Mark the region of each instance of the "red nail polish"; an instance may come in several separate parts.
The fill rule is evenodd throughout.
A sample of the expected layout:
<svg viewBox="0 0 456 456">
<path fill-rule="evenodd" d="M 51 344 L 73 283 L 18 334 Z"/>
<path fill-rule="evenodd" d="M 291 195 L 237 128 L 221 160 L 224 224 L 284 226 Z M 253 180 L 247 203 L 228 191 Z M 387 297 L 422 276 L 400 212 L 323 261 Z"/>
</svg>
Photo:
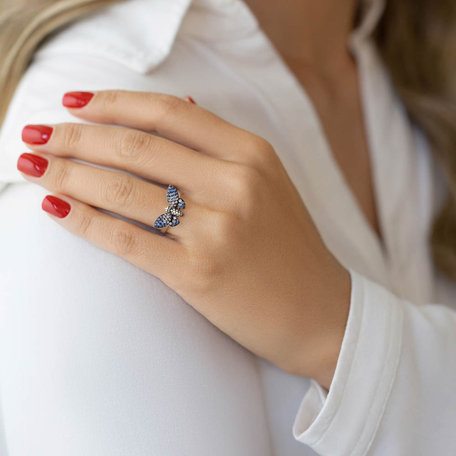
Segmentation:
<svg viewBox="0 0 456 456">
<path fill-rule="evenodd" d="M 59 218 L 63 218 L 67 216 L 70 211 L 71 207 L 67 202 L 61 199 L 51 195 L 47 195 L 42 202 L 42 209 L 47 212 Z"/>
<path fill-rule="evenodd" d="M 185 99 L 191 103 L 193 104 L 197 104 L 192 97 L 188 96 L 186 96 Z"/>
<path fill-rule="evenodd" d="M 77 92 L 68 92 L 64 94 L 62 101 L 63 106 L 71 108 L 79 108 L 83 107 L 89 103 L 92 98 L 94 94 L 90 92 L 81 92 L 75 91 Z"/>
<path fill-rule="evenodd" d="M 17 164 L 17 169 L 22 172 L 28 175 L 35 177 L 41 177 L 47 169 L 48 164 L 48 160 L 40 156 L 34 154 L 28 153 L 22 153 L 18 159 Z"/>
<path fill-rule="evenodd" d="M 39 145 L 46 144 L 50 138 L 53 131 L 53 128 L 46 125 L 26 125 L 22 131 L 22 140 L 28 144 Z"/>
</svg>

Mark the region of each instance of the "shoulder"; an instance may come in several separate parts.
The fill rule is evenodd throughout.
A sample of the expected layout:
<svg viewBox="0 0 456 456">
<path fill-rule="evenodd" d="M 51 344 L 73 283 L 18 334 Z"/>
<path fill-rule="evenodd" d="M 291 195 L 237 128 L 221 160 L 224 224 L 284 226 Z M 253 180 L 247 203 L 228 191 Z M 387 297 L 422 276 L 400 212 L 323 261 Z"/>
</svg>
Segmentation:
<svg viewBox="0 0 456 456">
<path fill-rule="evenodd" d="M 160 81 L 166 77 L 156 70 L 169 54 L 191 0 L 130 0 L 117 3 L 84 17 L 50 36 L 35 53 L 31 63 L 19 82 L 0 131 L 0 185 L 10 182 L 23 182 L 22 176 L 16 170 L 17 157 L 24 151 L 20 133 L 24 125 L 30 123 L 80 122 L 61 106 L 61 99 L 64 92 L 74 90 L 99 90 L 112 88 L 131 90 L 157 90 L 167 86 Z"/>
</svg>

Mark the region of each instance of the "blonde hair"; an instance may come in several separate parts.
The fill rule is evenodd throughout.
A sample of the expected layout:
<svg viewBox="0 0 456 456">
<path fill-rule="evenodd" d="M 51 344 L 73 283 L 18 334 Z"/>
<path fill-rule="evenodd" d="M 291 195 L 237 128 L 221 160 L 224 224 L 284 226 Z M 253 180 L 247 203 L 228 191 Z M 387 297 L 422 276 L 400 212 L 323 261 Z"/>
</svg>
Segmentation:
<svg viewBox="0 0 456 456">
<path fill-rule="evenodd" d="M 431 245 L 433 261 L 436 267 L 449 278 L 456 281 L 456 3 L 452 0 L 389 0 L 383 17 L 378 25 L 375 35 L 377 46 L 412 122 L 418 125 L 425 133 L 430 143 L 433 155 L 443 172 L 449 191 L 432 224 L 429 241 Z"/>
<path fill-rule="evenodd" d="M 434 264 L 444 274 L 456 282 L 456 70 L 456 8 L 454 0 L 388 0 L 386 9 L 377 27 L 374 36 L 380 53 L 409 114 L 411 121 L 419 125 L 429 140 L 434 157 L 443 169 L 449 188 L 448 196 L 433 222 L 429 241 L 431 245 Z M 19 81 L 38 46 L 49 36 L 71 22 L 96 10 L 124 0 L 0 0 L 0 55 L 4 57 L 0 63 L 0 92 L 2 96 L 0 107 L 0 124 L 3 119 L 12 96 Z"/>
</svg>

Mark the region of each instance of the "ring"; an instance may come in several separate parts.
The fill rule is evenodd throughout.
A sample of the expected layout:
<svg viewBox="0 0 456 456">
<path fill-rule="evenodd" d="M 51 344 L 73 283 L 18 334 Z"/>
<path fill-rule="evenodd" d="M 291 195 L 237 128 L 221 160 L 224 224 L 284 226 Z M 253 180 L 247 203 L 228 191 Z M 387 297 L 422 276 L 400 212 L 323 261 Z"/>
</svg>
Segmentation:
<svg viewBox="0 0 456 456">
<path fill-rule="evenodd" d="M 168 227 L 173 227 L 179 224 L 180 222 L 178 218 L 179 217 L 184 215 L 181 209 L 185 209 L 185 201 L 179 197 L 178 191 L 176 187 L 172 185 L 169 185 L 167 191 L 166 198 L 167 196 L 168 205 L 165 209 L 165 213 L 161 214 L 155 221 L 153 226 L 159 229 L 167 227 L 165 233 L 168 229 Z"/>
</svg>

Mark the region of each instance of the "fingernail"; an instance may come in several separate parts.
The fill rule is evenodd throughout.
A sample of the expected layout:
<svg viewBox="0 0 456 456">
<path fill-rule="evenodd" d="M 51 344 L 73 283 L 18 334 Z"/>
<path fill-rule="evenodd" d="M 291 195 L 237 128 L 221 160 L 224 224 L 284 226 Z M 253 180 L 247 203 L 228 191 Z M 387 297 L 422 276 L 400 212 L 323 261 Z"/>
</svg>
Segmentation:
<svg viewBox="0 0 456 456">
<path fill-rule="evenodd" d="M 193 104 L 197 104 L 191 96 L 187 96 L 183 98 L 187 101 L 188 101 Z"/>
<path fill-rule="evenodd" d="M 35 177 L 41 177 L 47 169 L 48 164 L 48 160 L 40 156 L 30 153 L 22 153 L 18 159 L 17 165 L 17 169 L 22 172 L 28 175 Z"/>
<path fill-rule="evenodd" d="M 50 214 L 59 218 L 63 218 L 67 216 L 70 211 L 71 207 L 67 202 L 61 199 L 51 195 L 47 195 L 42 202 L 42 209 Z"/>
<path fill-rule="evenodd" d="M 26 125 L 22 131 L 22 141 L 23 141 L 29 144 L 39 145 L 46 144 L 50 138 L 53 131 L 53 128 L 46 125 Z"/>
<path fill-rule="evenodd" d="M 90 92 L 81 92 L 75 91 L 77 92 L 68 92 L 64 94 L 62 101 L 63 106 L 71 108 L 79 108 L 83 107 L 89 103 L 92 98 L 94 94 Z"/>
</svg>

